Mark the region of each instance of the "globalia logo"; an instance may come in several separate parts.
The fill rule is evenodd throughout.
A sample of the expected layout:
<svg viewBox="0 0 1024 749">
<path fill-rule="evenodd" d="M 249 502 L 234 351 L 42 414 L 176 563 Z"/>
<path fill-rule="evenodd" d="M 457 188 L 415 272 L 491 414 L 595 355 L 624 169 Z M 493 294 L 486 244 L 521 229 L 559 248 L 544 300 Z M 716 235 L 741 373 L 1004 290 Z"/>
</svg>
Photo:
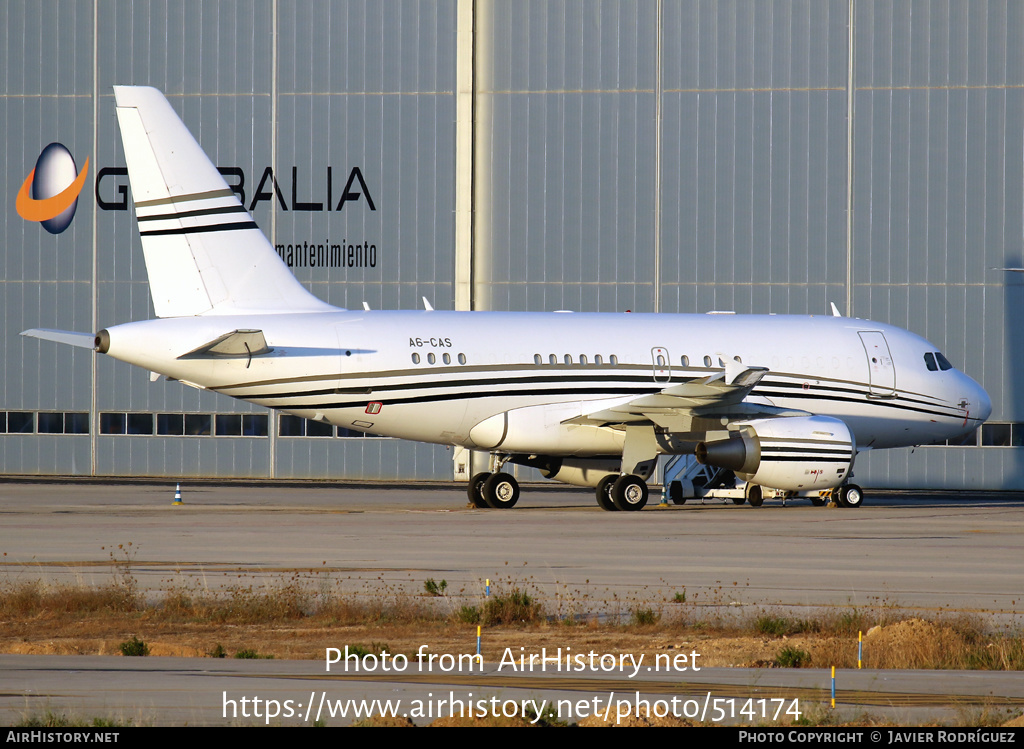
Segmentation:
<svg viewBox="0 0 1024 749">
<path fill-rule="evenodd" d="M 78 197 L 84 186 L 88 171 L 89 161 L 87 157 L 80 175 L 71 152 L 61 143 L 54 142 L 44 148 L 37 160 L 35 167 L 25 180 L 16 198 L 16 211 L 23 219 L 40 223 L 50 234 L 59 234 L 67 229 L 75 214 Z"/>
</svg>

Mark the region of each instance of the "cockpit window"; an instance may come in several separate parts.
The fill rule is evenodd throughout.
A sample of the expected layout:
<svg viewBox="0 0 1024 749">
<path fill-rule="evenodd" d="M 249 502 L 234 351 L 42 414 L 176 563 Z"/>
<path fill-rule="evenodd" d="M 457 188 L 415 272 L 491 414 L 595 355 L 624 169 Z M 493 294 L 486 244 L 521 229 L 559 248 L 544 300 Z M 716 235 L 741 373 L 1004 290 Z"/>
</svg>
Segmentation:
<svg viewBox="0 0 1024 749">
<path fill-rule="evenodd" d="M 942 371 L 945 371 L 953 368 L 953 365 L 939 352 L 935 352 L 935 357 L 939 366 Z"/>
<path fill-rule="evenodd" d="M 930 352 L 924 354 L 924 359 L 927 367 L 929 371 L 938 371 L 938 367 L 936 363 L 934 354 Z"/>
</svg>

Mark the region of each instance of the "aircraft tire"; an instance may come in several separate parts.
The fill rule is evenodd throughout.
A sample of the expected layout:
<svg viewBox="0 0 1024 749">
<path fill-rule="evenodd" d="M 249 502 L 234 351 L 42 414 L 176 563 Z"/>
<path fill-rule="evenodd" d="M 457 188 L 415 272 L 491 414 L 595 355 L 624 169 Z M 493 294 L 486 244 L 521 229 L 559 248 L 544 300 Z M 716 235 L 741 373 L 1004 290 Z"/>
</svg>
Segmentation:
<svg viewBox="0 0 1024 749">
<path fill-rule="evenodd" d="M 618 478 L 612 486 L 611 491 L 611 497 L 617 509 L 624 511 L 639 511 L 647 504 L 649 492 L 646 482 L 634 475 L 625 475 Z"/>
<path fill-rule="evenodd" d="M 482 472 L 474 475 L 470 480 L 467 493 L 470 501 L 476 508 L 487 509 L 490 507 L 485 500 L 482 487 L 491 474 L 487 472 Z"/>
<path fill-rule="evenodd" d="M 763 503 L 763 490 L 761 486 L 756 484 L 748 483 L 745 490 L 746 499 L 752 507 L 760 507 Z"/>
<path fill-rule="evenodd" d="M 488 506 L 494 509 L 510 509 L 516 505 L 520 495 L 520 489 L 518 483 L 512 475 L 502 472 L 498 472 L 489 476 L 483 484 L 483 495 Z"/>
<path fill-rule="evenodd" d="M 852 484 L 847 484 L 840 489 L 840 500 L 841 506 L 849 508 L 858 508 L 862 506 L 864 499 L 864 495 L 862 490 L 858 485 Z"/>
<path fill-rule="evenodd" d="M 746 503 L 746 497 L 733 497 L 732 500 L 733 503 L 738 506 Z"/>
<path fill-rule="evenodd" d="M 597 503 L 604 511 L 617 511 L 618 509 L 615 505 L 611 497 L 611 488 L 618 477 L 613 474 L 609 475 L 601 479 L 596 488 Z"/>
<path fill-rule="evenodd" d="M 817 497 L 811 496 L 810 500 L 813 506 L 820 507 L 826 505 L 826 499 L 822 497 L 818 496 Z"/>
</svg>

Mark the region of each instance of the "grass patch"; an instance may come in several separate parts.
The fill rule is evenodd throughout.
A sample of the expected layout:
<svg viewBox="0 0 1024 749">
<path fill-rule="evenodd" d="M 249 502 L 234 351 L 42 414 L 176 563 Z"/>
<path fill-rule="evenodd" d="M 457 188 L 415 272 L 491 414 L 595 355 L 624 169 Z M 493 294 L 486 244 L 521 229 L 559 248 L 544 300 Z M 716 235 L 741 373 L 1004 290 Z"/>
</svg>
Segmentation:
<svg viewBox="0 0 1024 749">
<path fill-rule="evenodd" d="M 13 727 L 22 728 L 58 728 L 81 727 L 114 728 L 132 726 L 131 721 L 120 721 L 110 718 L 97 716 L 92 718 L 58 713 L 50 710 L 41 713 L 23 714 L 20 719 Z"/>
<path fill-rule="evenodd" d="M 503 624 L 529 624 L 538 621 L 542 614 L 542 607 L 528 592 L 518 587 L 513 587 L 505 594 L 493 596 L 486 601 L 482 616 L 483 624 L 487 626 Z"/>
<path fill-rule="evenodd" d="M 816 622 L 802 619 L 793 619 L 767 613 L 757 617 L 754 622 L 754 628 L 757 633 L 777 637 L 789 636 L 802 633 L 819 631 L 820 627 Z"/>
<path fill-rule="evenodd" d="M 658 624 L 661 619 L 661 614 L 650 607 L 634 607 L 631 612 L 631 623 L 635 626 L 652 626 Z"/>
<path fill-rule="evenodd" d="M 326 581 L 311 570 L 269 584 L 216 589 L 171 585 L 163 597 L 148 601 L 137 592 L 126 564 L 123 573 L 109 584 L 92 587 L 25 582 L 0 582 L 0 640 L 10 652 L 90 653 L 117 652 L 120 646 L 136 656 L 151 648 L 155 653 L 228 657 L 240 651 L 294 658 L 308 657 L 322 647 L 337 646 L 337 628 L 348 628 L 340 639 L 366 642 L 385 637 L 401 652 L 412 653 L 422 642 L 443 642 L 455 653 L 475 646 L 466 626 L 531 628 L 540 637 L 549 628 L 573 627 L 617 640 L 610 648 L 675 647 L 692 638 L 725 640 L 760 636 L 741 657 L 744 662 L 806 667 L 809 663 L 846 668 L 857 666 L 857 632 L 864 631 L 864 668 L 1024 670 L 1024 636 L 1018 624 L 995 631 L 978 617 L 943 615 L 919 619 L 893 606 L 835 609 L 794 616 L 788 611 L 757 610 L 748 618 L 739 613 L 722 616 L 724 596 L 715 594 L 706 603 L 703 589 L 689 587 L 682 602 L 679 584 L 664 584 L 661 590 L 619 598 L 615 591 L 582 585 L 572 590 L 510 578 L 492 587 L 489 599 L 434 581 L 441 596 L 423 596 L 411 575 L 404 589 L 381 582 Z M 494 631 L 483 640 L 494 648 L 504 634 Z M 376 654 L 381 650 L 375 642 L 372 649 L 349 648 L 351 653 Z M 125 632 L 135 633 L 123 643 Z"/>
<path fill-rule="evenodd" d="M 776 662 L 780 667 L 787 668 L 798 668 L 810 664 L 811 660 L 811 656 L 807 651 L 791 646 L 785 646 L 779 652 L 776 658 Z"/>
<path fill-rule="evenodd" d="M 424 589 L 426 594 L 433 597 L 439 597 L 444 596 L 448 585 L 447 581 L 443 579 L 438 583 L 432 578 L 428 578 L 424 583 Z"/>
<path fill-rule="evenodd" d="M 237 659 L 274 659 L 274 655 L 266 654 L 261 654 L 253 649 L 244 649 L 236 652 L 234 657 Z"/>
<path fill-rule="evenodd" d="M 120 643 L 119 648 L 122 655 L 136 657 L 148 656 L 150 652 L 149 646 L 144 641 L 133 635 L 131 639 Z"/>
</svg>

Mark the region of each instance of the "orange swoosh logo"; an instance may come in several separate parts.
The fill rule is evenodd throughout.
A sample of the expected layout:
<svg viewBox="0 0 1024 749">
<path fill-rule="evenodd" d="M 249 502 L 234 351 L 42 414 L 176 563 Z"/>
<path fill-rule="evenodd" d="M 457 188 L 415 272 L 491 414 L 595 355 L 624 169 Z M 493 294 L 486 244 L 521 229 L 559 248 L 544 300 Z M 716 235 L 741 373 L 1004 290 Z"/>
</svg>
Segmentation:
<svg viewBox="0 0 1024 749">
<path fill-rule="evenodd" d="M 49 198 L 36 200 L 31 197 L 31 187 L 34 175 L 35 169 L 30 172 L 23 184 L 16 198 L 16 212 L 25 220 L 40 222 L 49 220 L 61 214 L 74 203 L 83 188 L 88 171 L 89 161 L 87 156 L 83 169 L 71 185 L 56 195 Z"/>
</svg>

